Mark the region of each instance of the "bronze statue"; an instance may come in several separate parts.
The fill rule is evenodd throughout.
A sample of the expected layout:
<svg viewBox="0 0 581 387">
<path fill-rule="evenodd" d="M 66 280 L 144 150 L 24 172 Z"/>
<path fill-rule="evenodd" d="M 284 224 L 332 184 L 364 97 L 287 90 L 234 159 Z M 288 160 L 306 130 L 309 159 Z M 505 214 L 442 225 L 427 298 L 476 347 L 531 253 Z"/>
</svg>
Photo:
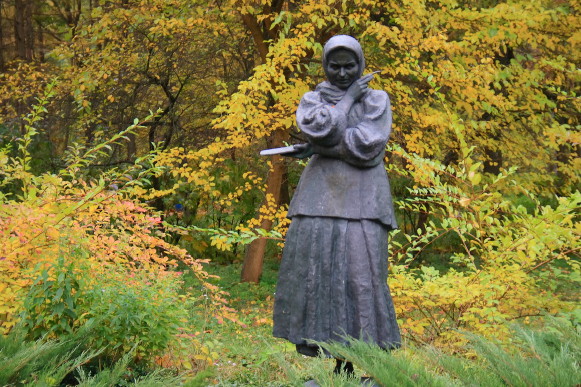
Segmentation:
<svg viewBox="0 0 581 387">
<path fill-rule="evenodd" d="M 295 145 L 287 155 L 301 158 L 313 155 L 302 174 L 288 211 L 291 222 L 286 238 L 275 298 L 274 315 L 274 336 L 286 339 L 295 344 L 298 352 L 310 356 L 317 356 L 320 349 L 308 340 L 323 342 L 332 341 L 344 342 L 347 336 L 375 343 L 386 350 L 400 347 L 401 339 L 391 296 L 387 285 L 388 251 L 388 232 L 397 227 L 395 219 L 389 183 L 383 162 L 385 147 L 391 131 L 391 108 L 387 92 L 367 88 L 374 74 L 362 76 L 366 63 L 359 42 L 351 36 L 340 35 L 332 38 L 324 46 L 323 65 L 327 80 L 302 97 L 296 115 L 298 127 L 308 139 L 308 144 Z M 352 365 L 338 361 L 336 371 L 343 367 L 352 372 Z"/>
</svg>

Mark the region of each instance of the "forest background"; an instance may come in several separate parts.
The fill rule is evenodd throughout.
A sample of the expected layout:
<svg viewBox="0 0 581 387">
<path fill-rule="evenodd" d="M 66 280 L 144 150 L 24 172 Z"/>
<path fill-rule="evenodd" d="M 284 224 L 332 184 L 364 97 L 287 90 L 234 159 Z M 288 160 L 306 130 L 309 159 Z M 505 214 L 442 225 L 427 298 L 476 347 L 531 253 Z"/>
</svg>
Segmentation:
<svg viewBox="0 0 581 387">
<path fill-rule="evenodd" d="M 0 329 L 4 335 L 21 334 L 28 340 L 54 340 L 82 332 L 101 364 L 127 359 L 127 364 L 156 365 L 192 374 L 244 356 L 220 343 L 228 333 L 250 341 L 259 331 L 268 336 L 274 279 L 288 222 L 285 210 L 305 163 L 276 156 L 261 159 L 259 150 L 302 141 L 293 116 L 301 96 L 324 78 L 319 58 L 326 39 L 341 33 L 358 37 L 366 54 L 367 72 L 380 71 L 370 86 L 389 92 L 393 108 L 393 133 L 384 158 L 393 187 L 400 229 L 391 236 L 390 285 L 404 338 L 411 344 L 469 356 L 467 331 L 504 343 L 513 342 L 512 323 L 543 327 L 551 315 L 578 328 L 580 174 L 579 49 L 581 39 L 580 2 L 572 0 L 309 1 L 85 0 L 0 0 Z M 281 343 L 270 343 L 255 364 L 269 363 L 272 353 L 290 351 Z"/>
</svg>

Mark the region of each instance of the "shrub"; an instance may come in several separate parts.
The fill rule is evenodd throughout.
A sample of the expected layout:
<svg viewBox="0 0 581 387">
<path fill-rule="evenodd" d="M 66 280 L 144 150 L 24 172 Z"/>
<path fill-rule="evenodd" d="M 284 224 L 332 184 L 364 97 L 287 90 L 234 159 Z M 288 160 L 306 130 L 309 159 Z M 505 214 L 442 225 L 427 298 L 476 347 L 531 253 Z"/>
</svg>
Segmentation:
<svg viewBox="0 0 581 387">
<path fill-rule="evenodd" d="M 137 360 L 141 359 L 152 360 L 177 341 L 187 321 L 187 310 L 184 304 L 184 297 L 177 294 L 182 283 L 175 271 L 162 274 L 145 271 L 128 272 L 124 267 L 110 266 L 100 274 L 98 281 L 87 275 L 91 268 L 81 262 L 77 264 L 81 269 L 77 268 L 73 263 L 65 264 L 62 256 L 58 261 L 42 271 L 32 285 L 24 301 L 24 310 L 20 321 L 30 339 L 39 339 L 45 337 L 57 338 L 75 331 L 88 322 L 92 327 L 85 343 L 91 348 L 104 349 L 103 355 L 109 364 L 118 360 L 134 348 L 133 354 Z M 74 255 L 68 255 L 69 260 Z"/>
<path fill-rule="evenodd" d="M 540 205 L 539 200 L 510 180 L 515 170 L 505 171 L 495 176 L 484 177 L 479 171 L 482 165 L 471 160 L 472 149 L 463 149 L 463 160 L 459 166 L 446 166 L 406 152 L 397 146 L 392 151 L 407 161 L 408 169 L 403 170 L 393 167 L 392 172 L 411 177 L 415 185 L 409 188 L 410 197 L 397 203 L 404 209 L 418 213 L 427 212 L 431 215 L 425 224 L 417 230 L 404 230 L 393 239 L 391 243 L 393 264 L 390 285 L 402 331 L 407 339 L 422 343 L 430 343 L 462 350 L 465 338 L 456 334 L 457 328 L 507 340 L 509 322 L 519 319 L 526 322 L 537 316 L 548 314 L 569 314 L 572 319 L 577 306 L 573 289 L 577 289 L 581 278 L 579 259 L 579 229 L 575 221 L 581 201 L 580 192 L 556 200 L 555 206 Z M 422 253 L 451 235 L 459 242 L 456 246 L 439 245 L 446 253 L 441 256 L 438 268 L 419 261 Z M 529 209 L 512 202 L 507 194 L 520 191 L 534 207 Z"/>
<path fill-rule="evenodd" d="M 65 256 L 60 256 L 56 262 L 49 264 L 48 268 L 42 270 L 32 284 L 23 302 L 24 309 L 21 316 L 21 324 L 31 339 L 39 339 L 45 337 L 59 337 L 72 332 L 79 323 L 79 313 L 81 309 L 78 305 L 84 298 L 81 292 L 82 273 L 77 272 L 72 263 L 65 263 Z"/>
<path fill-rule="evenodd" d="M 106 348 L 105 353 L 116 360 L 135 347 L 137 358 L 151 359 L 162 354 L 167 348 L 178 340 L 178 335 L 187 322 L 187 311 L 184 304 L 185 295 L 180 297 L 178 293 L 181 283 L 176 273 L 161 274 L 143 271 L 128 274 L 125 270 L 111 270 L 94 286 L 84 292 L 87 301 L 86 306 L 82 309 L 84 318 L 94 322 L 93 334 L 91 341 L 93 348 Z"/>
<path fill-rule="evenodd" d="M 86 172 L 90 163 L 108 155 L 108 150 L 141 124 L 137 121 L 128 129 L 89 149 L 75 148 L 68 153 L 67 166 L 57 174 L 43 173 L 37 176 L 30 172 L 28 147 L 36 132 L 33 124 L 38 124 L 45 102 L 41 100 L 27 119 L 26 132 L 13 158 L 8 148 L 0 149 L 0 175 L 6 177 L 0 185 L 0 333 L 6 334 L 15 326 L 21 316 L 30 338 L 56 338 L 80 328 L 87 320 L 95 321 L 94 336 L 90 341 L 94 347 L 108 346 L 104 355 L 115 361 L 136 344 L 135 359 L 151 361 L 178 337 L 186 315 L 185 301 L 206 295 L 212 308 L 211 314 L 227 313 L 220 291 L 205 280 L 209 276 L 202 268 L 203 261 L 193 259 L 185 249 L 166 242 L 166 229 L 159 214 L 143 203 L 139 188 L 159 173 L 159 168 L 150 166 L 154 153 L 143 156 L 122 171 L 114 169 L 101 172 L 92 177 Z M 201 290 L 179 298 L 180 277 L 175 271 L 178 263 L 198 280 Z M 50 87 L 45 99 L 51 95 Z"/>
</svg>

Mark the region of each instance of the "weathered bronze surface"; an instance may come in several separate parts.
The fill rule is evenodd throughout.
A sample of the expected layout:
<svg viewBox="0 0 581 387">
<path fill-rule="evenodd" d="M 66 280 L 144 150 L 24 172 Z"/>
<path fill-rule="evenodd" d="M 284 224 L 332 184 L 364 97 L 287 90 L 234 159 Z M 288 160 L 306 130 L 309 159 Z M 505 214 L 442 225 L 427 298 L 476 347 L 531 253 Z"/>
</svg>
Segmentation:
<svg viewBox="0 0 581 387">
<path fill-rule="evenodd" d="M 352 36 L 340 35 L 330 39 L 324 47 L 323 64 L 327 80 L 302 97 L 296 116 L 298 126 L 308 139 L 308 143 L 295 146 L 296 151 L 285 155 L 302 158 L 312 156 L 302 175 L 290 205 L 288 215 L 292 220 L 287 235 L 275 298 L 274 317 L 274 335 L 288 340 L 296 345 L 299 352 L 312 356 L 317 356 L 318 347 L 311 344 L 310 340 L 323 342 L 332 340 L 342 342 L 349 336 L 375 343 L 386 349 L 398 347 L 401 341 L 392 300 L 387 283 L 388 248 L 388 231 L 396 227 L 389 182 L 383 163 L 385 147 L 391 132 L 391 108 L 387 92 L 368 88 L 368 84 L 375 74 L 364 75 L 365 61 L 360 44 Z"/>
</svg>

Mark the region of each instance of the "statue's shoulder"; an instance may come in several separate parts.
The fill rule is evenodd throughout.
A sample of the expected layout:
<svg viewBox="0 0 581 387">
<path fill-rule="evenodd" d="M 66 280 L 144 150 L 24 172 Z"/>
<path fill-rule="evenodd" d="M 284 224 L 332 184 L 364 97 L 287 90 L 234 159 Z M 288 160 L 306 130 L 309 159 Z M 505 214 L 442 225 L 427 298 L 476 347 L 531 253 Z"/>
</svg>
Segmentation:
<svg viewBox="0 0 581 387">
<path fill-rule="evenodd" d="M 383 90 L 372 89 L 368 89 L 367 97 L 376 100 L 389 100 L 389 95 Z"/>
<path fill-rule="evenodd" d="M 303 98 L 320 98 L 320 92 L 317 90 L 313 90 L 309 91 L 304 94 L 303 93 Z"/>
<path fill-rule="evenodd" d="M 319 91 L 315 90 L 313 91 L 309 91 L 304 94 L 303 95 L 301 99 L 301 103 L 309 103 L 307 104 L 317 103 L 321 102 L 321 96 Z"/>
<path fill-rule="evenodd" d="M 369 89 L 364 98 L 364 103 L 368 109 L 378 109 L 382 110 L 386 107 L 390 105 L 390 100 L 388 95 L 384 90 Z"/>
</svg>

